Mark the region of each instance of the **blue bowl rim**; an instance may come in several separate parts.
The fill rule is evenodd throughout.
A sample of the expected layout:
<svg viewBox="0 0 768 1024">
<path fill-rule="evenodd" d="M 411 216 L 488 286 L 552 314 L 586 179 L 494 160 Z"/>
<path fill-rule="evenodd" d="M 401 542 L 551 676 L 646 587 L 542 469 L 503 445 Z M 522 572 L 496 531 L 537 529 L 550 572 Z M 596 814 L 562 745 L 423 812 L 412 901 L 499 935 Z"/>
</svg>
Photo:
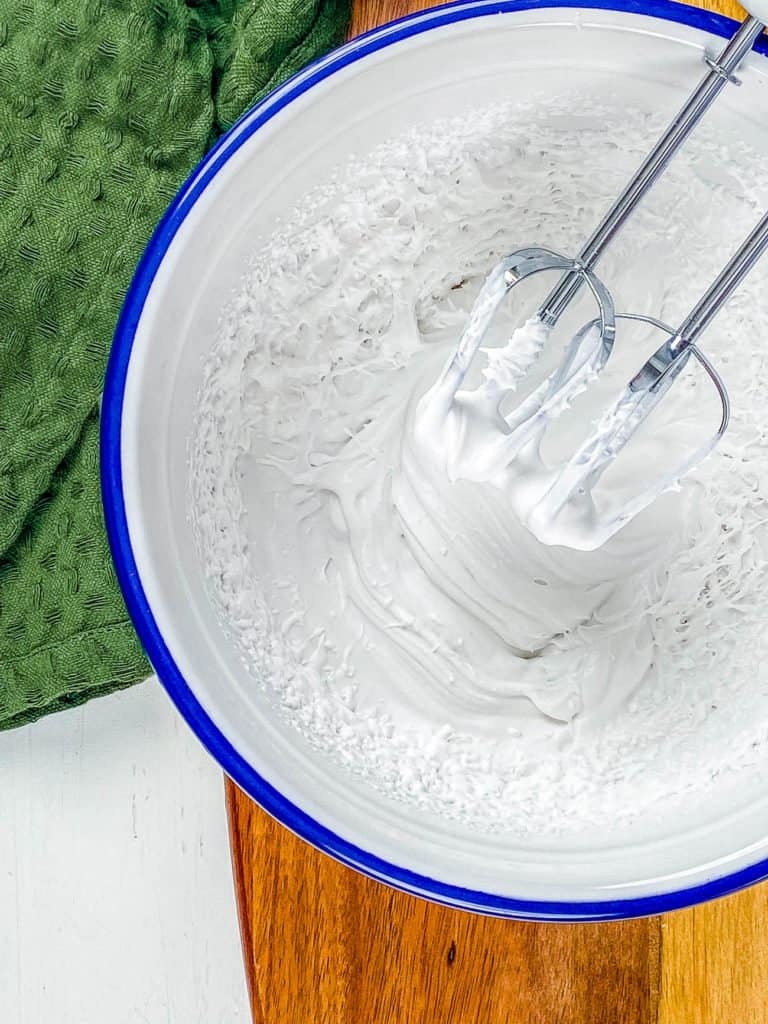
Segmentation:
<svg viewBox="0 0 768 1024">
<path fill-rule="evenodd" d="M 453 907 L 501 917 L 545 921 L 594 921 L 623 919 L 665 912 L 724 896 L 768 877 L 768 859 L 692 887 L 634 898 L 584 901 L 544 901 L 506 897 L 441 882 L 384 860 L 343 839 L 290 802 L 252 768 L 211 720 L 183 677 L 163 639 L 143 589 L 128 530 L 122 477 L 121 434 L 124 394 L 134 338 L 153 279 L 177 231 L 210 181 L 245 141 L 287 105 L 327 77 L 370 54 L 422 32 L 468 19 L 537 8 L 576 8 L 615 11 L 680 23 L 726 38 L 734 32 L 736 23 L 720 15 L 669 0 L 476 0 L 458 1 L 405 17 L 365 33 L 305 68 L 243 115 L 199 163 L 175 197 L 154 232 L 139 263 L 125 299 L 118 322 L 107 369 L 102 406 L 100 467 L 105 520 L 116 572 L 128 610 L 140 640 L 156 672 L 183 718 L 232 780 L 268 812 L 297 835 L 344 864 L 397 889 Z M 755 51 L 768 55 L 768 39 L 759 41 Z"/>
</svg>

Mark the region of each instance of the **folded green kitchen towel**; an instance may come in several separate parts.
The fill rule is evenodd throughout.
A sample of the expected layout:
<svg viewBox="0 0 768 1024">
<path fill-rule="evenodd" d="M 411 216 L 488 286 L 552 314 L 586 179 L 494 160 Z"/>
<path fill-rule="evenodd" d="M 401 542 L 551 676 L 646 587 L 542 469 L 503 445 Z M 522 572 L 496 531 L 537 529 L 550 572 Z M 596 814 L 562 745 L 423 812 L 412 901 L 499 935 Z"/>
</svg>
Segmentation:
<svg viewBox="0 0 768 1024">
<path fill-rule="evenodd" d="M 114 575 L 103 528 L 98 481 L 98 403 L 108 353 L 121 302 L 142 249 L 169 200 L 206 149 L 255 100 L 301 66 L 342 39 L 350 10 L 347 0 L 0 0 L 0 728 L 8 728 L 142 679 L 150 672 L 127 617 Z"/>
</svg>

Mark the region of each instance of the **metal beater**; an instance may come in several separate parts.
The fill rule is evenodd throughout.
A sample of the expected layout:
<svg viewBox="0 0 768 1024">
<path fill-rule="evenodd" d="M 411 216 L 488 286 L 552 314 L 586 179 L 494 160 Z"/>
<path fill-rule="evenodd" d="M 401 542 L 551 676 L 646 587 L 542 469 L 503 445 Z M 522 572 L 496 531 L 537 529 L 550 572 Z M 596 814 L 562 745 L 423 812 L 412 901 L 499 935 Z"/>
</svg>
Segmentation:
<svg viewBox="0 0 768 1024">
<path fill-rule="evenodd" d="M 596 302 L 599 315 L 575 334 L 558 368 L 515 410 L 503 419 L 506 425 L 505 455 L 510 460 L 539 446 L 549 423 L 563 412 L 605 366 L 614 345 L 617 319 L 641 321 L 667 335 L 664 341 L 631 380 L 572 457 L 541 476 L 540 486 L 530 486 L 525 507 L 517 510 L 526 526 L 544 543 L 595 550 L 711 453 L 727 428 L 731 408 L 723 380 L 697 345 L 697 340 L 768 246 L 768 211 L 682 323 L 676 328 L 641 313 L 616 314 L 610 293 L 593 271 L 604 251 L 728 83 L 740 84 L 733 74 L 762 33 L 768 18 L 768 0 L 751 0 L 751 12 L 717 58 L 705 56 L 708 72 L 575 259 L 542 247 L 528 247 L 510 254 L 492 271 L 479 294 L 453 358 L 441 376 L 454 400 L 499 305 L 514 287 L 531 276 L 549 270 L 561 271 L 563 277 L 538 309 L 537 320 L 550 331 L 585 284 Z M 721 422 L 715 434 L 681 463 L 626 503 L 601 515 L 596 513 L 591 492 L 601 477 L 677 379 L 691 358 L 697 360 L 714 386 L 722 406 Z M 563 529 L 565 520 L 579 522 L 576 530 Z M 533 354 L 528 365 L 519 369 L 522 377 L 539 353 Z"/>
</svg>

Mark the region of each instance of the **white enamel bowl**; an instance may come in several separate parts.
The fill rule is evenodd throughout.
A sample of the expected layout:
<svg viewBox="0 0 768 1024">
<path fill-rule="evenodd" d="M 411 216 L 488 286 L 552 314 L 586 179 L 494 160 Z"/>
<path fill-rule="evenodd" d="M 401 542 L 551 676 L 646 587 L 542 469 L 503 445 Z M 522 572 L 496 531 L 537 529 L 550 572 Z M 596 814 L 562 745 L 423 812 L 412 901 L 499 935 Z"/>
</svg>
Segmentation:
<svg viewBox="0 0 768 1024">
<path fill-rule="evenodd" d="M 193 173 L 156 231 L 130 288 L 115 340 L 104 397 L 102 448 L 105 511 L 116 567 L 131 615 L 153 664 L 183 716 L 234 780 L 288 827 L 335 857 L 391 885 L 452 905 L 494 914 L 542 919 L 599 919 L 652 913 L 697 902 L 768 876 L 768 814 L 765 798 L 746 787 L 740 799 L 710 800 L 677 819 L 673 831 L 648 830 L 631 841 L 604 833 L 575 842 L 516 841 L 478 836 L 381 797 L 314 752 L 283 722 L 247 677 L 209 602 L 187 515 L 187 450 L 202 367 L 222 311 L 239 282 L 255 237 L 267 235 L 277 218 L 349 154 L 364 154 L 381 141 L 426 121 L 506 95 L 559 92 L 569 83 L 626 100 L 639 109 L 670 111 L 681 102 L 703 48 L 718 48 L 734 26 L 720 18 L 673 3 L 583 5 L 515 2 L 454 4 L 396 23 L 356 41 L 303 72 L 242 119 Z M 740 118 L 754 146 L 768 150 L 768 61 L 754 53 L 739 90 L 727 90 L 711 117 Z"/>
</svg>

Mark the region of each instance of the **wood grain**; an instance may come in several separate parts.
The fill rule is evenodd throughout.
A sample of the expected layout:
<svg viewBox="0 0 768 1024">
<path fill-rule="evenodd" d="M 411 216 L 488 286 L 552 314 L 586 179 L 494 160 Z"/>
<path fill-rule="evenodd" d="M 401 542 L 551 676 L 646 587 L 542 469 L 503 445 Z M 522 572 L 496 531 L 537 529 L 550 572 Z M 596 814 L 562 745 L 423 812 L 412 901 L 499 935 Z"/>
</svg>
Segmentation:
<svg viewBox="0 0 768 1024">
<path fill-rule="evenodd" d="M 349 32 L 350 38 L 386 22 L 437 5 L 433 0 L 353 0 L 352 13 Z"/>
<path fill-rule="evenodd" d="M 658 919 L 599 925 L 543 925 L 494 920 L 444 908 L 395 891 L 343 867 L 283 829 L 230 783 L 228 789 L 232 852 L 244 947 L 255 1024 L 544 1024 L 610 1024 L 656 1021 L 660 972 Z"/>
<path fill-rule="evenodd" d="M 349 36 L 354 36 L 384 23 L 417 11 L 438 5 L 432 0 L 354 0 Z M 719 12 L 740 21 L 745 15 L 744 8 L 734 0 L 698 0 L 692 5 Z"/>
<path fill-rule="evenodd" d="M 227 788 L 231 847 L 245 960 L 254 1024 L 570 1024 L 768 1024 L 768 888 L 761 886 L 722 901 L 659 918 L 600 925 L 560 925 L 505 922 L 452 911 L 396 892 L 363 877 L 324 856 L 278 825 L 229 782 Z M 434 4 L 426 0 L 355 0 L 350 34 Z M 741 19 L 744 10 L 732 0 L 700 0 L 699 5 Z"/>
<path fill-rule="evenodd" d="M 666 916 L 661 923 L 662 944 L 661 997 L 659 1007 L 659 1024 L 765 1024 L 768 1017 L 768 882 L 730 897 Z"/>
<path fill-rule="evenodd" d="M 743 6 L 733 0 L 691 0 L 692 6 L 697 6 L 720 13 L 739 21 L 743 20 L 746 15 L 746 12 Z"/>
</svg>

